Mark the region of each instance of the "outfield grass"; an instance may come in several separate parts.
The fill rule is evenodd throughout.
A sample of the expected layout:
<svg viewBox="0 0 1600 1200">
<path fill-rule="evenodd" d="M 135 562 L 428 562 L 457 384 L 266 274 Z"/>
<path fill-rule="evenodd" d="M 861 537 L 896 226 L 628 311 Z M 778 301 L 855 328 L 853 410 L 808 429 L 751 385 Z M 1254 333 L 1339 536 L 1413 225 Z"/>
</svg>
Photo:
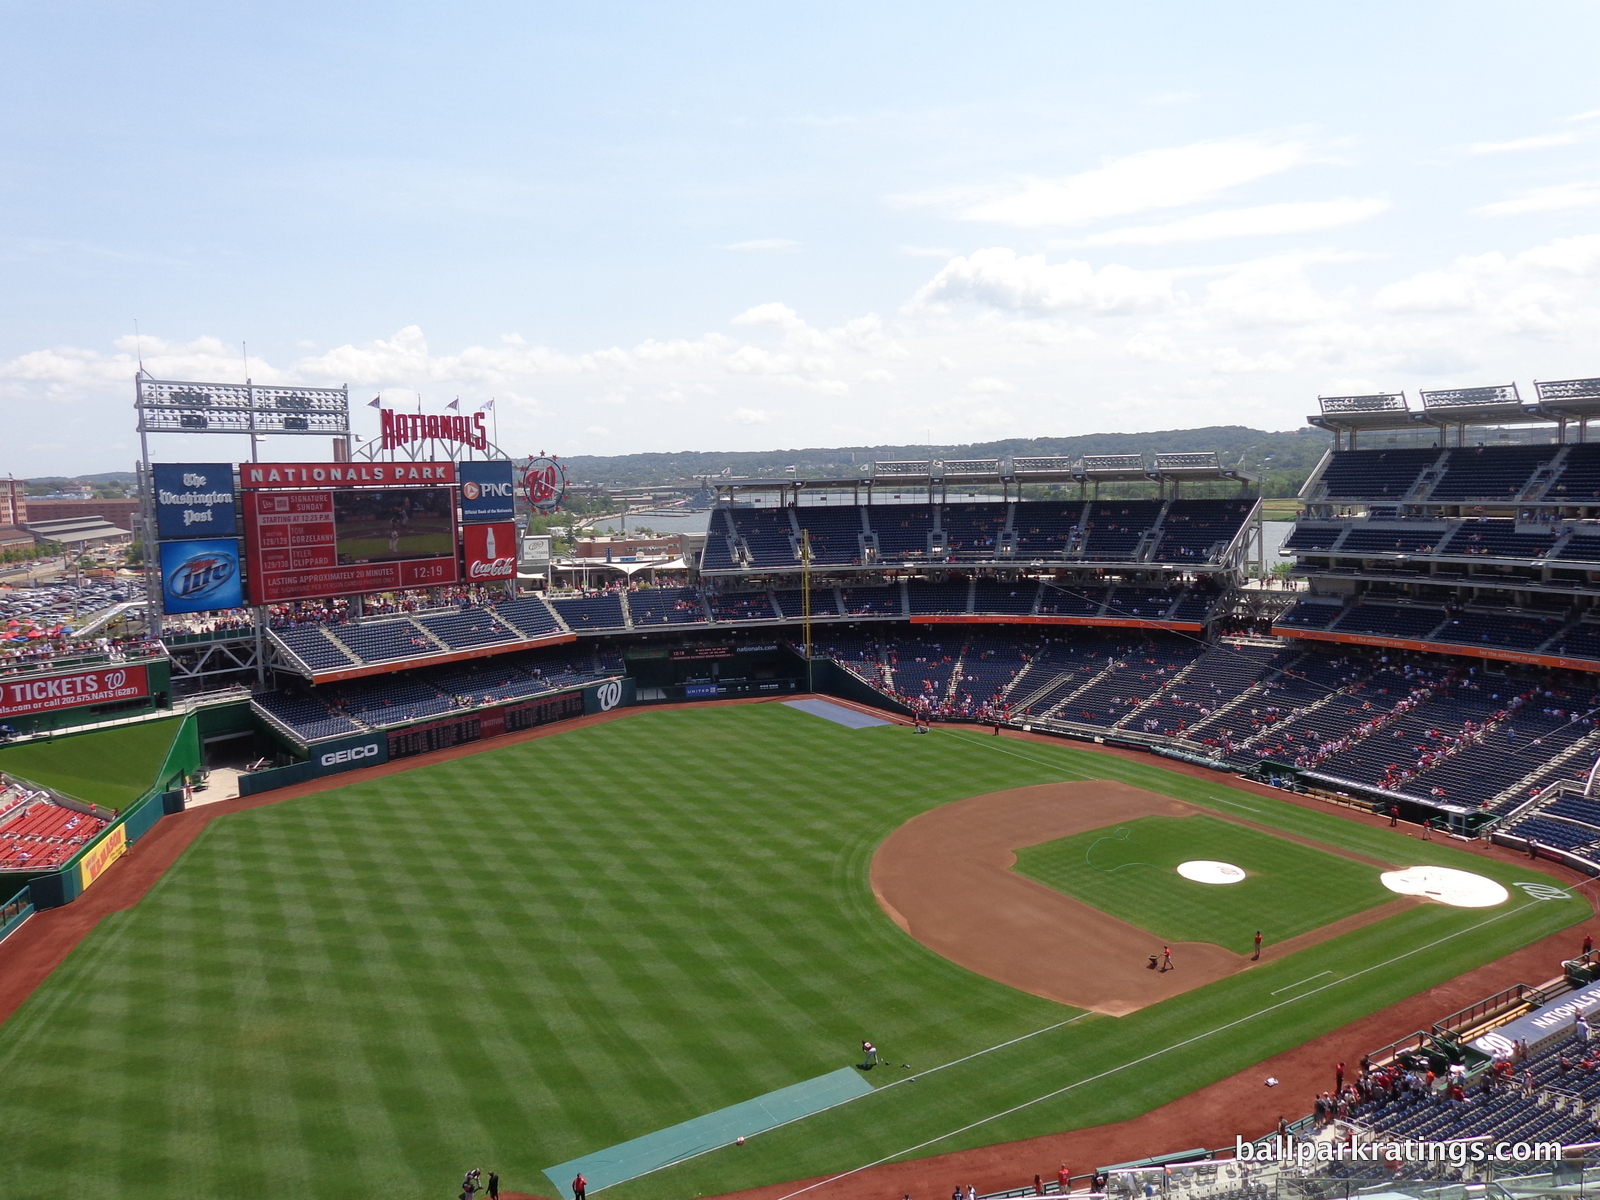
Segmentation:
<svg viewBox="0 0 1600 1200">
<path fill-rule="evenodd" d="M 1257 929 L 1270 942 L 1280 942 L 1396 898 L 1378 881 L 1379 869 L 1216 818 L 1148 816 L 1018 850 L 1016 870 L 1165 940 L 1210 942 L 1242 954 L 1251 952 Z M 1229 862 L 1246 870 L 1245 881 L 1214 886 L 1185 879 L 1174 870 L 1181 862 L 1198 859 Z"/>
<path fill-rule="evenodd" d="M 118 810 L 136 800 L 151 788 L 181 727 L 182 718 L 138 723 L 56 739 L 29 742 L 0 750 L 0 772 L 13 773 L 38 784 L 53 787 L 77 799 Z"/>
<path fill-rule="evenodd" d="M 646 713 L 217 819 L 136 908 L 109 916 L 0 1031 L 0 1191 L 44 1195 L 64 1180 L 93 1197 L 450 1195 L 467 1165 L 497 1169 L 508 1189 L 552 1194 L 542 1168 L 854 1062 L 865 1036 L 924 1074 L 820 1115 L 613 1190 L 619 1199 L 690 1196 L 857 1166 L 882 1156 L 939 1152 L 1129 1117 L 1586 917 L 1586 903 L 1525 898 L 1488 912 L 1426 905 L 1121 1019 L 1082 1014 L 980 978 L 921 947 L 881 914 L 868 887 L 869 859 L 886 834 L 917 813 L 963 796 L 1063 779 L 1112 778 L 1384 859 L 1464 866 L 1510 883 L 1526 874 L 1455 851 L 1113 756 L 948 732 L 917 738 L 898 726 L 852 731 L 775 704 Z M 929 1075 L 928 1068 L 1052 1025 L 1052 1031 Z M 981 1118 L 1064 1089 L 995 1122 Z"/>
</svg>

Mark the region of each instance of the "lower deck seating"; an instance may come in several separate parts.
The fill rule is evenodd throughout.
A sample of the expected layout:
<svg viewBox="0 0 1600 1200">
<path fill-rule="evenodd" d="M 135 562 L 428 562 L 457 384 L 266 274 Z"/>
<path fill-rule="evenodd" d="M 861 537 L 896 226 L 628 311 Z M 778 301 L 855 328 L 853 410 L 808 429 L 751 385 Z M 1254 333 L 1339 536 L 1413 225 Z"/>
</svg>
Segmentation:
<svg viewBox="0 0 1600 1200">
<path fill-rule="evenodd" d="M 629 592 L 628 603 L 635 628 L 668 625 L 681 625 L 706 622 L 706 614 L 698 590 L 691 588 L 650 588 Z"/>
<path fill-rule="evenodd" d="M 60 866 L 77 853 L 111 822 L 57 804 L 45 797 L 28 803 L 15 805 L 0 818 L 0 870 L 36 870 Z"/>
</svg>

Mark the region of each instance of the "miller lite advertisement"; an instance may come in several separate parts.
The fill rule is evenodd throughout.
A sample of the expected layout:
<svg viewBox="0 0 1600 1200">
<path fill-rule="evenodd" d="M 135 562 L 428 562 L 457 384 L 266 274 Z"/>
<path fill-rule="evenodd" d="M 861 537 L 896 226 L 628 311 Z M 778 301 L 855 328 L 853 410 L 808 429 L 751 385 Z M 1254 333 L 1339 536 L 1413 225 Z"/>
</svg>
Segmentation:
<svg viewBox="0 0 1600 1200">
<path fill-rule="evenodd" d="M 506 522 L 463 525 L 465 568 L 465 579 L 469 582 L 505 580 L 515 578 L 517 562 L 517 538 L 514 522 Z"/>
<path fill-rule="evenodd" d="M 163 611 L 168 614 L 194 613 L 241 607 L 244 603 L 240 564 L 239 541 L 233 538 L 162 542 L 160 546 Z"/>
</svg>

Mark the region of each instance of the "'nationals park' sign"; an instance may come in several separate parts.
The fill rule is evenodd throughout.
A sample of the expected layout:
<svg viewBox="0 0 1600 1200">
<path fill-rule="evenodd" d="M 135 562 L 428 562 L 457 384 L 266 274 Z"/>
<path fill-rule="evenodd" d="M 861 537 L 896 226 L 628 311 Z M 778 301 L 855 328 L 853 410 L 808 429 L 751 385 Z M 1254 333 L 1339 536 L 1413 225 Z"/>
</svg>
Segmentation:
<svg viewBox="0 0 1600 1200">
<path fill-rule="evenodd" d="M 33 714 L 66 708 L 107 703 L 149 696 L 147 669 L 144 665 L 120 666 L 121 665 L 61 675 L 0 681 L 0 718 Z"/>
</svg>

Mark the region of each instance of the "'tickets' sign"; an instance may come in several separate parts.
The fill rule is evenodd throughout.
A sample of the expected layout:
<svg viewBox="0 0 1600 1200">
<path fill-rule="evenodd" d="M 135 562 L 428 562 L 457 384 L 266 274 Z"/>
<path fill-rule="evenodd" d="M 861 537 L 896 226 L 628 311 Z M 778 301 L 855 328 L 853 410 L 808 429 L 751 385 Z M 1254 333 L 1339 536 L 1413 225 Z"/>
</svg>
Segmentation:
<svg viewBox="0 0 1600 1200">
<path fill-rule="evenodd" d="M 70 674 L 5 681 L 0 686 L 0 718 L 27 715 L 60 709 L 140 698 L 149 695 L 147 669 L 143 664 L 100 668 Z"/>
<path fill-rule="evenodd" d="M 470 582 L 512 579 L 516 575 L 517 547 L 516 528 L 512 521 L 492 523 L 462 525 L 466 566 L 465 579 Z"/>
</svg>

